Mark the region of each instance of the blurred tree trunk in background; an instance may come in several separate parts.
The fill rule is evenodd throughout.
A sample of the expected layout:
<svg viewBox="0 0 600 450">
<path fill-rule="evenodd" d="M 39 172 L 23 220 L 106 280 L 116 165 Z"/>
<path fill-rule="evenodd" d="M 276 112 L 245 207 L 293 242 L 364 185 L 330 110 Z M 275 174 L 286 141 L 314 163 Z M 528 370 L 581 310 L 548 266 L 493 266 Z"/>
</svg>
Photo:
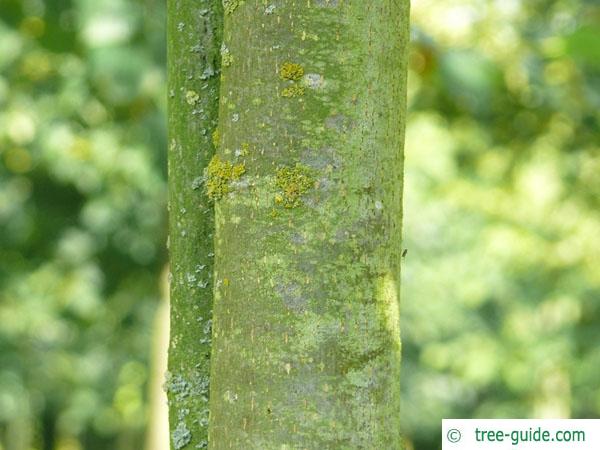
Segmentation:
<svg viewBox="0 0 600 450">
<path fill-rule="evenodd" d="M 31 447 L 32 437 L 32 424 L 27 414 L 23 416 L 11 421 L 7 424 L 3 439 L 1 442 L 6 442 L 6 450 L 29 450 Z"/>
<path fill-rule="evenodd" d="M 167 273 L 165 269 L 160 283 L 161 301 L 156 309 L 152 338 L 151 369 L 148 389 L 149 405 L 149 413 L 145 447 L 144 450 L 165 450 L 169 448 L 169 433 L 168 410 L 163 389 L 164 375 L 168 365 L 167 357 L 169 341 L 169 298 Z"/>
<path fill-rule="evenodd" d="M 208 386 L 211 326 L 214 216 L 212 204 L 203 193 L 202 180 L 203 172 L 214 152 L 211 136 L 217 124 L 218 99 L 219 89 L 220 35 L 222 27 L 222 0 L 168 0 L 168 50 L 169 146 L 170 276 L 171 328 L 167 379 L 165 385 L 169 399 L 171 439 L 172 448 L 204 448 L 207 443 L 208 405 Z"/>
<path fill-rule="evenodd" d="M 400 350 L 398 298 L 400 271 L 404 126 L 409 0 L 366 2 L 362 0 L 316 0 L 279 2 L 226 0 L 222 55 L 222 70 L 217 153 L 207 169 L 206 192 L 216 202 L 215 297 L 211 382 L 209 440 L 211 450 L 244 449 L 340 448 L 400 449 L 399 388 Z M 172 280 L 175 285 L 186 283 L 183 273 Z M 192 121 L 188 111 L 180 120 Z"/>
</svg>

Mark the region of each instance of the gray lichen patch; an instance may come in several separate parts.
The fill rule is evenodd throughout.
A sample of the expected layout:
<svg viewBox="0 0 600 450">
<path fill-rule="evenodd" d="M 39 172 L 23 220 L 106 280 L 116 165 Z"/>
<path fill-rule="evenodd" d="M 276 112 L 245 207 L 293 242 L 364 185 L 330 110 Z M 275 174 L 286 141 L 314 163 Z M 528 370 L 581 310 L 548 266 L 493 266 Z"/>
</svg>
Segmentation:
<svg viewBox="0 0 600 450">
<path fill-rule="evenodd" d="M 216 71 L 214 67 L 212 65 L 208 65 L 204 70 L 200 76 L 199 78 L 204 81 L 207 80 L 216 75 Z"/>
<path fill-rule="evenodd" d="M 291 242 L 296 245 L 303 245 L 307 243 L 307 240 L 305 236 L 301 233 L 300 233 L 295 232 L 290 235 L 290 242 Z"/>
<path fill-rule="evenodd" d="M 192 438 L 191 432 L 187 426 L 183 421 L 180 421 L 175 429 L 171 432 L 171 437 L 174 449 L 178 450 L 183 448 L 189 444 Z"/>
<path fill-rule="evenodd" d="M 315 6 L 322 8 L 335 8 L 339 6 L 339 0 L 314 0 L 315 2 Z"/>
<path fill-rule="evenodd" d="M 301 160 L 302 163 L 314 169 L 326 171 L 331 171 L 340 169 L 342 165 L 342 160 L 341 158 L 333 147 L 324 147 L 322 148 L 308 148 L 302 153 Z"/>
<path fill-rule="evenodd" d="M 347 117 L 341 114 L 333 114 L 335 115 L 328 116 L 325 120 L 325 124 L 326 128 L 332 129 L 338 132 L 346 132 L 352 128 L 352 124 L 351 120 Z"/>
<path fill-rule="evenodd" d="M 367 389 L 377 387 L 380 368 L 376 359 L 368 362 L 365 366 L 358 369 L 350 369 L 346 374 L 346 381 L 353 387 Z"/>
<path fill-rule="evenodd" d="M 200 176 L 201 177 L 197 177 L 193 180 L 192 181 L 191 186 L 193 190 L 197 190 L 201 188 L 204 183 L 204 177 Z"/>
<path fill-rule="evenodd" d="M 306 309 L 308 302 L 308 298 L 303 294 L 301 285 L 294 283 L 279 283 L 275 285 L 275 290 L 287 308 L 297 313 L 302 312 Z"/>
<path fill-rule="evenodd" d="M 167 371 L 165 384 L 162 386 L 165 392 L 174 394 L 177 400 L 179 401 L 189 396 L 191 391 L 191 386 L 189 382 L 184 379 L 181 375 L 173 375 L 168 372 Z"/>
<path fill-rule="evenodd" d="M 323 88 L 325 84 L 324 76 L 316 73 L 309 73 L 304 76 L 303 81 L 305 86 L 311 89 L 318 89 Z"/>
</svg>

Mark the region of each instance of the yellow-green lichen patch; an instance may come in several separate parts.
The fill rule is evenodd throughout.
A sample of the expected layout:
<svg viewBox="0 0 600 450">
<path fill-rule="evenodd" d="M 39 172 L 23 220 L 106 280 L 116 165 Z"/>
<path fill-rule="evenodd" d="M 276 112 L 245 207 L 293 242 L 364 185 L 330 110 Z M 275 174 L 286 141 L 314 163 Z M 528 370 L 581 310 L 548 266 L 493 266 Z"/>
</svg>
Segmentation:
<svg viewBox="0 0 600 450">
<path fill-rule="evenodd" d="M 293 208 L 301 206 L 303 203 L 301 197 L 309 191 L 315 184 L 310 169 L 297 163 L 295 167 L 282 167 L 277 169 L 275 182 L 277 187 L 282 190 L 275 197 L 275 203 L 286 208 Z"/>
<path fill-rule="evenodd" d="M 188 90 L 185 97 L 188 104 L 193 106 L 194 105 L 198 102 L 200 98 L 199 94 L 195 91 L 191 90 Z"/>
<path fill-rule="evenodd" d="M 248 155 L 249 154 L 250 144 L 246 142 L 245 142 L 241 144 L 240 149 L 237 149 L 235 153 L 236 156 L 240 157 L 244 157 Z"/>
<path fill-rule="evenodd" d="M 232 164 L 231 162 L 221 160 L 216 154 L 208 164 L 207 171 L 206 192 L 209 198 L 216 200 L 230 192 L 230 183 L 239 179 L 246 171 L 245 165 L 244 163 Z"/>
<path fill-rule="evenodd" d="M 221 63 L 223 67 L 229 67 L 233 63 L 234 59 L 228 47 L 224 44 L 223 43 L 220 50 L 221 56 Z"/>
<path fill-rule="evenodd" d="M 305 92 L 305 88 L 304 87 L 297 84 L 288 87 L 282 90 L 281 96 L 284 97 L 289 98 L 303 96 Z"/>
<path fill-rule="evenodd" d="M 243 4 L 245 2 L 242 0 L 223 0 L 223 5 L 225 14 L 232 14 L 238 7 L 239 6 Z"/>
<path fill-rule="evenodd" d="M 220 134 L 218 128 L 214 130 L 212 134 L 212 142 L 215 148 L 219 146 L 220 136 Z"/>
<path fill-rule="evenodd" d="M 304 68 L 300 64 L 288 62 L 286 62 L 281 66 L 280 73 L 280 77 L 285 80 L 289 80 L 296 81 L 300 80 L 304 74 Z"/>
</svg>

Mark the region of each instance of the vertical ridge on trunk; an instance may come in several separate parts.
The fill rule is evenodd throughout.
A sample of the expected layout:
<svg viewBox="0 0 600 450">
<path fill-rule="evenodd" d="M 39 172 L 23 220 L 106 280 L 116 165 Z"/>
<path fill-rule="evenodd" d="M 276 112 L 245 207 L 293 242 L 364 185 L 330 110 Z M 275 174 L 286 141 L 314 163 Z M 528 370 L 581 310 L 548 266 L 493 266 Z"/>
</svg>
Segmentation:
<svg viewBox="0 0 600 450">
<path fill-rule="evenodd" d="M 207 442 L 209 369 L 211 340 L 214 209 L 204 194 L 203 174 L 214 153 L 214 147 L 211 137 L 217 125 L 218 109 L 220 53 L 223 8 L 220 0 L 168 0 L 168 39 L 169 205 L 169 220 L 171 329 L 167 380 L 164 385 L 168 395 L 171 449 L 206 448 Z"/>
<path fill-rule="evenodd" d="M 228 0 L 225 4 L 223 55 L 217 156 L 213 159 L 207 182 L 215 204 L 215 295 L 209 437 L 210 449 L 400 449 L 399 388 L 400 351 L 399 310 L 403 159 L 409 0 L 298 0 L 294 1 Z"/>
</svg>

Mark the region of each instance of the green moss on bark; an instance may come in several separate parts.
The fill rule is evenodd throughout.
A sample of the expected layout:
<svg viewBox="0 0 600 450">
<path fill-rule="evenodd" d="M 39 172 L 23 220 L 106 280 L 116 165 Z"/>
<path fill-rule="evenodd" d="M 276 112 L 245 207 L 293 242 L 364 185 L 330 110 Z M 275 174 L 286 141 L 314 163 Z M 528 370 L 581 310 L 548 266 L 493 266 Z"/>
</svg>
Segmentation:
<svg viewBox="0 0 600 450">
<path fill-rule="evenodd" d="M 172 450 L 203 448 L 207 446 L 209 382 L 213 285 L 213 256 L 214 210 L 211 201 L 200 188 L 204 182 L 203 174 L 214 154 L 215 147 L 211 141 L 211 131 L 217 127 L 219 88 L 219 68 L 223 12 L 221 0 L 168 0 L 168 55 L 169 187 L 170 319 L 169 372 L 165 384 L 169 405 L 170 443 Z"/>
</svg>

